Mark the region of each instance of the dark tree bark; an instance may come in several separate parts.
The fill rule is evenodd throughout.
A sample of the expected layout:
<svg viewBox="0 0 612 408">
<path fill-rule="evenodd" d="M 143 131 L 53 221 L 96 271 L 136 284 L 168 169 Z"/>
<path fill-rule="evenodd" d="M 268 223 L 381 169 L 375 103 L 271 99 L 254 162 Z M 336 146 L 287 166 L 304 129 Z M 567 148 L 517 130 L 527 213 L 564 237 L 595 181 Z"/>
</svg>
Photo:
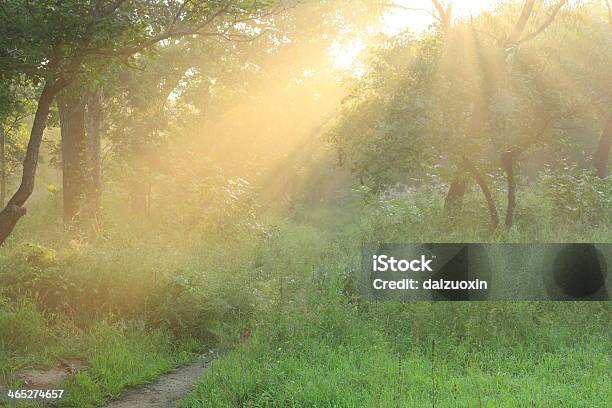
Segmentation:
<svg viewBox="0 0 612 408">
<path fill-rule="evenodd" d="M 84 191 L 84 207 L 88 217 L 95 221 L 99 218 L 101 208 L 102 186 L 102 171 L 101 146 L 103 119 L 102 102 L 102 95 L 100 91 L 88 93 L 87 101 L 86 120 L 87 144 L 86 183 Z"/>
<path fill-rule="evenodd" d="M 8 202 L 4 209 L 0 213 L 0 245 L 3 243 L 13 230 L 16 224 L 21 217 L 26 214 L 26 210 L 23 206 L 32 193 L 34 188 L 35 176 L 37 166 L 40 147 L 49 112 L 49 110 L 55 96 L 66 84 L 62 81 L 56 81 L 51 83 L 46 83 L 38 100 L 37 106 L 30 134 L 30 137 L 23 165 L 23 170 L 21 183 L 18 189 Z"/>
<path fill-rule="evenodd" d="M 605 127 L 601 135 L 596 151 L 594 152 L 593 159 L 595 170 L 597 177 L 604 179 L 608 177 L 608 170 L 609 152 L 612 146 L 612 114 L 608 119 Z"/>
<path fill-rule="evenodd" d="M 468 159 L 464 157 L 464 163 L 468 172 L 472 175 L 475 181 L 479 186 L 485 198 L 490 216 L 491 222 L 493 229 L 496 229 L 499 224 L 499 218 L 494 198 L 492 193 L 488 186 L 486 179 L 484 177 L 472 162 Z"/>
<path fill-rule="evenodd" d="M 77 82 L 74 83 L 58 95 L 57 100 L 60 115 L 61 135 L 63 183 L 63 205 L 64 221 L 67 225 L 77 221 L 83 209 L 83 195 L 85 184 L 87 145 L 85 123 L 85 99 Z"/>
<path fill-rule="evenodd" d="M 445 209 L 450 216 L 453 216 L 455 212 L 461 208 L 463 203 L 463 199 L 465 195 L 467 188 L 467 181 L 463 172 L 459 170 L 451 183 L 445 199 Z"/>
<path fill-rule="evenodd" d="M 502 166 L 506 174 L 508 191 L 507 192 L 507 204 L 505 222 L 506 227 L 511 227 L 514 222 L 514 218 L 517 202 L 517 197 L 516 166 L 524 153 L 530 148 L 541 142 L 545 133 L 550 125 L 551 121 L 548 119 L 542 122 L 538 130 L 534 133 L 532 137 L 526 140 L 522 144 L 504 152 L 501 155 Z"/>
<path fill-rule="evenodd" d="M 515 163 L 515 155 L 510 151 L 502 154 L 502 162 L 507 178 L 507 185 L 508 189 L 507 196 L 507 207 L 506 211 L 505 224 L 508 228 L 512 226 L 514 218 L 514 214 L 516 207 L 516 181 L 514 169 Z"/>
</svg>

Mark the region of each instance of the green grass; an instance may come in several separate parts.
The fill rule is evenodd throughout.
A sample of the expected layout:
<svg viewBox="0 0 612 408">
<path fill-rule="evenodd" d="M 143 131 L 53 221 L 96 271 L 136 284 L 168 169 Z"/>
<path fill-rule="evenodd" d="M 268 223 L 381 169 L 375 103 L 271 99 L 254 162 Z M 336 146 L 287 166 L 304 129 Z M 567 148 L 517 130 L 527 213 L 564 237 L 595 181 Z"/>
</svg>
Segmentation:
<svg viewBox="0 0 612 408">
<path fill-rule="evenodd" d="M 197 389 L 183 401 L 182 407 L 410 407 L 437 406 L 514 407 L 521 406 L 554 407 L 608 407 L 612 402 L 612 366 L 610 356 L 612 310 L 607 303 L 486 302 L 478 303 L 437 303 L 419 302 L 410 304 L 350 302 L 331 284 L 323 289 L 279 300 L 266 316 L 258 322 L 252 335 L 240 346 L 218 362 L 203 376 Z"/>
<path fill-rule="evenodd" d="M 472 406 L 495 407 L 537 406 L 606 407 L 611 403 L 609 342 L 603 341 L 601 329 L 585 335 L 571 329 L 567 332 L 578 336 L 567 342 L 551 339 L 544 344 L 533 345 L 520 338 L 502 345 L 491 339 L 482 338 L 484 344 L 478 344 L 478 338 L 468 335 L 467 341 L 451 333 L 424 342 L 411 337 L 412 318 L 404 316 L 396 323 L 406 327 L 400 338 L 392 335 L 369 316 L 364 316 L 348 306 L 327 303 L 309 312 L 294 311 L 296 318 L 285 317 L 259 329 L 247 342 L 218 363 L 204 375 L 196 391 L 183 401 L 183 407 L 375 407 Z M 534 327 L 531 336 L 547 335 Z M 496 307 L 492 305 L 482 305 L 486 309 Z M 426 305 L 434 311 L 437 305 Z M 414 316 L 423 320 L 425 314 Z"/>
<path fill-rule="evenodd" d="M 190 361 L 193 355 L 200 347 L 197 343 L 189 342 L 173 344 L 172 339 L 168 334 L 161 331 L 145 331 L 141 329 L 121 328 L 108 326 L 103 324 L 93 330 L 90 334 L 91 349 L 87 361 L 90 367 L 88 371 L 80 373 L 68 379 L 61 387 L 66 390 L 66 398 L 62 400 L 60 405 L 65 406 L 86 407 L 99 405 L 113 398 L 117 398 L 125 388 L 154 380 L 160 375 Z"/>
<path fill-rule="evenodd" d="M 5 353 L 5 360 L 0 362 L 7 376 L 18 367 L 35 367 L 56 366 L 59 358 L 74 358 L 82 360 L 89 369 L 69 377 L 62 383 L 57 385 L 57 389 L 65 389 L 65 396 L 58 405 L 76 407 L 94 407 L 120 395 L 125 388 L 151 381 L 160 375 L 190 361 L 196 352 L 201 351 L 202 345 L 194 340 L 175 341 L 169 332 L 161 330 L 147 330 L 143 327 L 120 323 L 99 322 L 85 332 L 68 326 L 52 328 L 56 332 L 37 339 L 44 343 L 36 350 L 30 349 L 20 352 L 10 351 Z M 17 389 L 24 388 L 17 380 L 9 380 L 6 388 Z M 17 404 L 7 406 L 24 406 Z M 23 358 L 19 354 L 28 356 Z"/>
<path fill-rule="evenodd" d="M 109 227 L 105 235 L 92 238 L 73 234 L 32 217 L 0 253 L 0 382 L 6 382 L 19 368 L 56 366 L 61 358 L 83 358 L 90 368 L 63 383 L 68 393 L 61 406 L 91 407 L 118 396 L 124 389 L 149 381 L 183 363 L 204 346 L 220 350 L 223 356 L 202 378 L 196 390 L 182 402 L 185 407 L 291 407 L 552 406 L 603 407 L 612 404 L 610 354 L 612 313 L 608 303 L 385 303 L 371 304 L 360 301 L 353 282 L 360 268 L 362 242 L 534 242 L 612 241 L 609 215 L 561 221 L 536 193 L 520 195 L 517 224 L 512 230 L 490 231 L 482 198 L 474 193 L 467 195 L 463 211 L 452 224 L 444 216 L 441 194 L 424 192 L 404 201 L 355 200 L 343 207 L 302 210 L 289 219 L 270 216 L 261 231 L 244 231 L 230 239 L 189 230 L 162 231 L 147 223 Z"/>
<path fill-rule="evenodd" d="M 612 310 L 608 303 L 513 302 L 437 303 L 363 303 L 354 292 L 351 283 L 360 267 L 359 249 L 363 240 L 391 242 L 438 241 L 548 242 L 596 240 L 606 242 L 610 240 L 609 224 L 586 228 L 577 224 L 556 224 L 543 222 L 517 230 L 491 232 L 485 222 L 469 223 L 471 216 L 459 219 L 453 228 L 442 219 L 440 207 L 398 202 L 354 208 L 349 214 L 327 209 L 306 214 L 301 224 L 286 223 L 260 257 L 262 270 L 269 271 L 268 287 L 272 301 L 256 322 L 249 338 L 204 374 L 196 390 L 182 402 L 182 407 L 468 407 L 609 407 L 612 403 L 612 366 L 610 357 Z"/>
</svg>

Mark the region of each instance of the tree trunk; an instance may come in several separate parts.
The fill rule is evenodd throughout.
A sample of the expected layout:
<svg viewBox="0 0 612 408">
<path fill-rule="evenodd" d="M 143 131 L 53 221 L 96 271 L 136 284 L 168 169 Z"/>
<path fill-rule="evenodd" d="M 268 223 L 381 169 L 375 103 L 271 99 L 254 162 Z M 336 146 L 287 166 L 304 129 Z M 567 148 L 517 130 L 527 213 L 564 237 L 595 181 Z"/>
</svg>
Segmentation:
<svg viewBox="0 0 612 408">
<path fill-rule="evenodd" d="M 433 5 L 437 12 L 439 21 L 442 25 L 445 34 L 449 33 L 452 26 L 452 3 L 449 3 L 445 8 L 442 3 L 438 0 L 432 0 Z"/>
<path fill-rule="evenodd" d="M 516 206 L 516 180 L 514 170 L 514 155 L 510 152 L 505 152 L 502 156 L 502 161 L 507 178 L 507 184 L 508 188 L 507 197 L 507 208 L 506 212 L 505 223 L 506 227 L 510 228 L 513 224 L 514 213 Z"/>
<path fill-rule="evenodd" d="M 522 35 L 533 12 L 535 0 L 526 0 L 524 4 L 519 18 L 514 26 L 512 31 L 506 40 L 504 46 L 508 47 L 518 43 Z"/>
<path fill-rule="evenodd" d="M 461 209 L 463 203 L 463 199 L 467 189 L 467 181 L 464 175 L 461 171 L 458 171 L 453 180 L 450 186 L 445 199 L 445 209 L 451 217 L 456 211 L 456 210 Z"/>
<path fill-rule="evenodd" d="M 494 199 L 491 190 L 490 190 L 484 177 L 478 170 L 471 161 L 464 157 L 464 162 L 466 166 L 467 171 L 471 173 L 474 179 L 479 186 L 485 197 L 487 204 L 491 220 L 492 227 L 496 229 L 499 223 L 499 219 Z"/>
<path fill-rule="evenodd" d="M 60 88 L 60 84 L 57 82 L 51 85 L 46 83 L 38 100 L 37 107 L 32 126 L 29 140 L 23 164 L 23 170 L 21 183 L 18 189 L 8 202 L 6 206 L 0 213 L 0 245 L 3 243 L 13 230 L 19 219 L 27 212 L 23 206 L 32 193 L 34 188 L 35 176 L 37 166 L 40 147 L 50 108 L 54 98 Z"/>
<path fill-rule="evenodd" d="M 601 135 L 596 151 L 594 152 L 593 159 L 596 176 L 603 179 L 608 178 L 608 170 L 609 152 L 612 146 L 612 114 L 608 119 L 605 127 Z"/>
<path fill-rule="evenodd" d="M 84 205 L 87 216 L 94 220 L 99 218 L 101 207 L 102 179 L 101 145 L 103 116 L 102 107 L 102 95 L 100 91 L 89 93 L 87 100 L 86 124 L 87 138 L 87 145 L 86 184 L 84 192 Z"/>
<path fill-rule="evenodd" d="M 83 194 L 85 182 L 87 148 L 85 122 L 85 101 L 78 83 L 74 82 L 71 86 L 67 87 L 57 98 L 60 116 L 62 157 L 63 185 L 63 199 L 64 221 L 67 225 L 77 220 L 83 208 Z"/>
</svg>

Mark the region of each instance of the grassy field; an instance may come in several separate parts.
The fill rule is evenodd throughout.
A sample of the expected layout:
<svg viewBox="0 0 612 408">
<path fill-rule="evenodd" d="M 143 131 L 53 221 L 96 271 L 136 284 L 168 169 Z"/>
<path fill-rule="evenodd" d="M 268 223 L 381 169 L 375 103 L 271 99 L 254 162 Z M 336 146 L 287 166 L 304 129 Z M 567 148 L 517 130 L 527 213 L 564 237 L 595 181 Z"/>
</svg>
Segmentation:
<svg viewBox="0 0 612 408">
<path fill-rule="evenodd" d="M 609 333 L 602 328 L 609 322 L 609 312 L 600 305 L 561 306 L 553 313 L 542 304 L 521 304 L 509 305 L 489 304 L 452 306 L 440 304 L 390 305 L 368 308 L 367 313 L 326 296 L 306 309 L 294 308 L 279 318 L 261 325 L 247 342 L 215 365 L 202 379 L 196 391 L 183 402 L 184 407 L 390 407 L 454 406 L 496 407 L 538 406 L 607 407 L 612 400 L 610 387 Z M 566 321 L 568 315 L 585 318 L 581 325 Z"/>
<path fill-rule="evenodd" d="M 232 240 L 185 231 L 140 234 L 136 224 L 129 232 L 115 228 L 112 236 L 87 241 L 49 225 L 42 230 L 35 219 L 0 255 L 2 285 L 0 315 L 0 374 L 4 383 L 17 388 L 13 374 L 24 367 L 57 365 L 62 358 L 81 358 L 90 369 L 64 381 L 67 397 L 60 405 L 90 408 L 117 396 L 127 387 L 147 382 L 200 354 L 213 350 L 222 357 L 204 374 L 195 391 L 181 402 L 183 407 L 343 407 L 446 406 L 505 407 L 528 406 L 607 407 L 612 403 L 612 367 L 610 356 L 612 311 L 608 303 L 502 302 L 447 303 L 368 303 L 361 300 L 355 286 L 363 241 L 409 242 L 422 241 L 533 242 L 610 241 L 609 220 L 587 227 L 580 223 L 549 223 L 548 208 L 536 214 L 526 212 L 515 230 L 492 233 L 484 220 L 473 222 L 482 204 L 474 195 L 462 215 L 452 226 L 442 215 L 441 201 L 425 193 L 411 201 L 354 201 L 341 208 L 303 210 L 286 219 L 270 218 L 263 229 L 244 230 Z M 537 197 L 526 196 L 522 209 Z"/>
<path fill-rule="evenodd" d="M 610 356 L 612 314 L 608 303 L 508 302 L 438 303 L 418 302 L 407 304 L 361 302 L 354 290 L 353 278 L 359 269 L 359 245 L 362 239 L 398 241 L 429 240 L 487 240 L 487 233 L 479 224 L 443 236 L 435 222 L 418 222 L 405 214 L 411 209 L 400 206 L 375 209 L 386 212 L 386 216 L 362 212 L 359 222 L 342 223 L 341 214 L 320 212 L 300 225 L 289 225 L 280 233 L 273 254 L 260 268 L 277 273 L 277 295 L 244 343 L 221 360 L 203 377 L 196 391 L 182 402 L 184 407 L 456 407 L 508 407 L 529 406 L 608 407 L 612 402 L 612 366 Z M 533 229 L 531 239 L 548 241 L 589 239 L 571 230 Z M 517 237 L 512 233 L 488 238 L 500 241 L 512 241 Z M 592 233 L 609 241 L 609 233 L 605 226 Z M 325 227 L 313 228 L 314 223 Z"/>
</svg>

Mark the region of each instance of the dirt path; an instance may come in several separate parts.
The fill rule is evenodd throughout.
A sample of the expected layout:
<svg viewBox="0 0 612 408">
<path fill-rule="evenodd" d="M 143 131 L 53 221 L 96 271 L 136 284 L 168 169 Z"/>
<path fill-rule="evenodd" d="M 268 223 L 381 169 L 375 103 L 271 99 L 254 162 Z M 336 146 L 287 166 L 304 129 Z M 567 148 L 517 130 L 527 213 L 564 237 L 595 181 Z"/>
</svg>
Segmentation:
<svg viewBox="0 0 612 408">
<path fill-rule="evenodd" d="M 152 383 L 126 391 L 118 400 L 113 401 L 103 408 L 165 408 L 176 407 L 177 402 L 192 390 L 203 371 L 211 365 L 211 362 L 200 359 L 191 364 L 181 367 L 173 372 L 160 377 Z"/>
</svg>

